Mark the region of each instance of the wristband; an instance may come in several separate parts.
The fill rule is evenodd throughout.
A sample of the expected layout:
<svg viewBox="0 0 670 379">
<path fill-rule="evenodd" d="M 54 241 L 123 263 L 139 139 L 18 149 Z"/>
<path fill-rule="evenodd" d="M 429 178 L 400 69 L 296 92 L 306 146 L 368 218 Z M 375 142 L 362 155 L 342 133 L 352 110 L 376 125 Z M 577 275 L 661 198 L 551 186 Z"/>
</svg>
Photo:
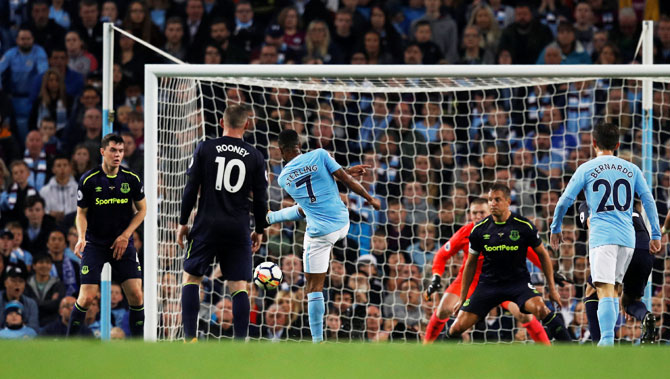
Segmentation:
<svg viewBox="0 0 670 379">
<path fill-rule="evenodd" d="M 662 235 L 669 234 L 670 232 L 670 230 L 666 229 L 666 228 L 664 225 L 661 230 Z"/>
</svg>

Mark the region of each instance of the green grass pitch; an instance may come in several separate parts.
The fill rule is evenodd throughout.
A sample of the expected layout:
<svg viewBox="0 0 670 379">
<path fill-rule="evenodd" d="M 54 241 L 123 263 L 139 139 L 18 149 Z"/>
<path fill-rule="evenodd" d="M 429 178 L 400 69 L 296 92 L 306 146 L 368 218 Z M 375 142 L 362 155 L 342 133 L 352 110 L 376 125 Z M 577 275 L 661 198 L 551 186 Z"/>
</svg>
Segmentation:
<svg viewBox="0 0 670 379">
<path fill-rule="evenodd" d="M 214 377 L 297 378 L 451 378 L 549 378 L 667 378 L 670 371 L 670 350 L 664 346 L 642 347 L 621 346 L 605 349 L 588 346 L 477 345 L 437 344 L 426 346 L 418 344 L 330 344 L 253 342 L 249 343 L 215 342 L 193 344 L 173 343 L 151 343 L 120 341 L 103 343 L 99 341 L 60 341 L 35 340 L 31 341 L 0 341 L 0 354 L 2 358 L 1 377 L 8 378 L 153 378 L 210 378 Z"/>
</svg>

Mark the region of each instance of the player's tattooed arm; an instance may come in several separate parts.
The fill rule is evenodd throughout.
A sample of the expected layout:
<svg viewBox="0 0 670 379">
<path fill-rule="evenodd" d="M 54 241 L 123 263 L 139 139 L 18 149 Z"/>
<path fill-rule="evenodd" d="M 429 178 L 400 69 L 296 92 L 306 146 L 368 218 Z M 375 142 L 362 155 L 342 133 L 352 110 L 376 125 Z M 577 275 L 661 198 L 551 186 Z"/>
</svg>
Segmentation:
<svg viewBox="0 0 670 379">
<path fill-rule="evenodd" d="M 377 210 L 381 210 L 381 204 L 380 200 L 375 198 L 370 195 L 360 183 L 356 181 L 343 169 L 340 169 L 332 173 L 336 178 L 347 186 L 351 190 L 364 198 Z"/>
</svg>

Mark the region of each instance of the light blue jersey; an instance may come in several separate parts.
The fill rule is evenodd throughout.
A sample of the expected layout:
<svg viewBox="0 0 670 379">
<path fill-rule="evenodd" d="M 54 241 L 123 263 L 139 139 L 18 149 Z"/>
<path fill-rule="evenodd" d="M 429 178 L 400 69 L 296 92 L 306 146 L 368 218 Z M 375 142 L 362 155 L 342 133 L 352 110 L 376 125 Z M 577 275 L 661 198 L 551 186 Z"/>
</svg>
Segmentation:
<svg viewBox="0 0 670 379">
<path fill-rule="evenodd" d="M 578 168 L 570 180 L 556 207 L 551 228 L 551 233 L 560 233 L 562 220 L 567 210 L 573 203 L 580 191 L 584 191 L 587 203 L 590 210 L 590 226 L 589 245 L 591 249 L 599 246 L 613 244 L 633 248 L 635 247 L 635 232 L 632 220 L 634 193 L 639 195 L 650 222 L 652 230 L 652 239 L 661 239 L 657 210 L 651 192 L 640 169 L 632 163 L 611 155 L 603 155 L 583 164 Z"/>
<path fill-rule="evenodd" d="M 319 149 L 297 156 L 285 166 L 279 176 L 278 181 L 281 187 L 295 200 L 305 213 L 307 221 L 306 233 L 311 237 L 323 236 L 341 229 L 349 223 L 348 211 L 340 197 L 337 185 L 332 173 L 342 168 L 324 149 Z"/>
</svg>

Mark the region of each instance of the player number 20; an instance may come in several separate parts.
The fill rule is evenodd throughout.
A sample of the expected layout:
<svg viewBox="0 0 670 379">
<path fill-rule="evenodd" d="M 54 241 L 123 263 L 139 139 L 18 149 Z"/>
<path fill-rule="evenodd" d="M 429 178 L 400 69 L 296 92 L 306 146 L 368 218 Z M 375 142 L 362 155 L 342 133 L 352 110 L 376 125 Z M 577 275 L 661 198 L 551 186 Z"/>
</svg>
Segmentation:
<svg viewBox="0 0 670 379">
<path fill-rule="evenodd" d="M 215 160 L 217 164 L 217 172 L 215 184 L 216 190 L 221 190 L 223 186 L 230 193 L 236 193 L 242 188 L 246 174 L 246 168 L 243 162 L 238 159 L 232 159 L 226 165 L 226 158 L 218 156 Z M 231 176 L 234 166 L 240 170 L 235 185 L 231 184 Z"/>
<path fill-rule="evenodd" d="M 599 192 L 600 188 L 604 186 L 604 194 L 597 209 L 597 212 L 604 212 L 616 210 L 622 211 L 626 211 L 630 208 L 632 199 L 632 192 L 630 184 L 626 179 L 620 179 L 614 182 L 613 187 L 606 179 L 600 179 L 594 182 L 593 187 L 593 192 Z M 624 204 L 621 204 L 619 194 L 619 190 L 620 186 L 624 186 L 625 194 Z M 612 205 L 606 205 L 611 194 L 614 201 Z"/>
</svg>

